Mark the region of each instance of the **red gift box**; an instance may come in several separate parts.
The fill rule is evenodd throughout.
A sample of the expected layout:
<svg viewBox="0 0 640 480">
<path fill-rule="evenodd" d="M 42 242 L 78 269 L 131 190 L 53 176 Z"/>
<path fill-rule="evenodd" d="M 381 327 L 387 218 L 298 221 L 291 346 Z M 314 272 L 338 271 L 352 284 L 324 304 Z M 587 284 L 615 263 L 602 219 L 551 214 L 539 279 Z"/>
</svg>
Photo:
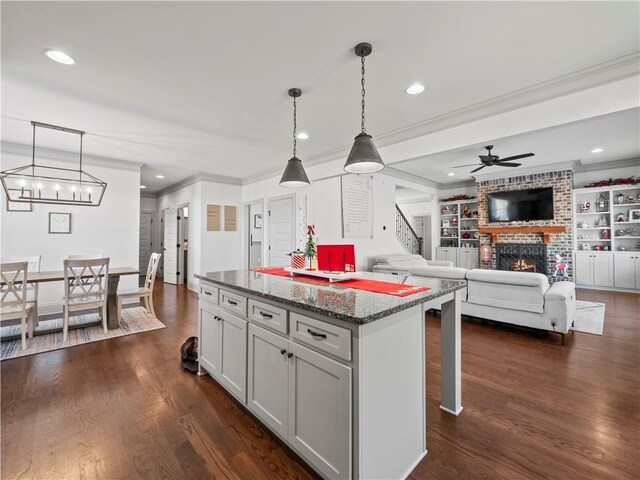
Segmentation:
<svg viewBox="0 0 640 480">
<path fill-rule="evenodd" d="M 353 244 L 345 244 L 343 245 L 317 245 L 318 266 L 318 270 L 329 272 L 356 272 L 355 257 L 355 249 Z"/>
</svg>

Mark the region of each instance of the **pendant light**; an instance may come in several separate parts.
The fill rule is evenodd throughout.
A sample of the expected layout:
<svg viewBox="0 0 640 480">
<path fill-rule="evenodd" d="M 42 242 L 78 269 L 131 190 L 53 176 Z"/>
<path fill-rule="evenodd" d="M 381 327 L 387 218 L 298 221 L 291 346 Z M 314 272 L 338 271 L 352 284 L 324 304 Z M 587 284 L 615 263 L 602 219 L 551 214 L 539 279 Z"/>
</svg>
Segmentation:
<svg viewBox="0 0 640 480">
<path fill-rule="evenodd" d="M 310 185 L 310 182 L 307 176 L 301 161 L 296 155 L 297 140 L 296 136 L 297 122 L 296 99 L 302 95 L 301 89 L 293 88 L 288 90 L 288 94 L 293 98 L 293 156 L 288 161 L 284 172 L 281 178 L 279 185 L 285 187 L 305 187 Z"/>
<path fill-rule="evenodd" d="M 344 166 L 344 170 L 350 173 L 372 173 L 382 170 L 385 166 L 370 135 L 366 134 L 365 123 L 365 57 L 371 54 L 372 50 L 372 46 L 368 43 L 361 43 L 355 46 L 354 51 L 356 55 L 361 58 L 361 93 L 362 97 L 361 104 L 361 133 L 355 137 L 354 143 Z"/>
</svg>

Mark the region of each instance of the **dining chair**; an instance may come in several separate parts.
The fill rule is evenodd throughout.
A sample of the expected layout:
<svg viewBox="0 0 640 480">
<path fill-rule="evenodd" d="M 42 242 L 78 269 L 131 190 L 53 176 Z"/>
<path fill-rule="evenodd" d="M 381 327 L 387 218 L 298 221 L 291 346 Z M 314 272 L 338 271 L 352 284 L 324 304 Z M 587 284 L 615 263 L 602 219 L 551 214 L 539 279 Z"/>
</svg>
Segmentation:
<svg viewBox="0 0 640 480">
<path fill-rule="evenodd" d="M 96 253 L 98 254 L 76 254 L 68 255 L 67 254 L 66 259 L 71 260 L 84 260 L 93 259 L 104 258 L 104 255 L 100 253 Z"/>
<path fill-rule="evenodd" d="M 161 256 L 159 253 L 152 253 L 150 259 L 143 287 L 135 289 L 123 290 L 117 294 L 117 316 L 119 323 L 122 318 L 122 302 L 126 299 L 138 298 L 142 300 L 144 308 L 155 317 L 156 316 L 153 304 L 153 290 L 156 274 Z"/>
<path fill-rule="evenodd" d="M 63 342 L 67 342 L 70 312 L 96 308 L 99 310 L 104 333 L 107 334 L 107 293 L 109 262 L 110 258 L 106 258 L 81 259 L 71 260 L 67 259 L 63 260 L 64 270 L 64 280 L 65 296 L 63 300 L 64 304 L 63 333 Z"/>
<path fill-rule="evenodd" d="M 0 306 L 0 321 L 21 319 L 22 350 L 26 350 L 26 340 L 27 328 L 29 337 L 33 338 L 33 326 L 34 322 L 33 317 L 33 302 L 27 302 L 28 262 L 16 262 L 12 263 L 2 263 L 0 266 L 0 289 L 1 293 Z"/>
<path fill-rule="evenodd" d="M 27 288 L 26 301 L 32 303 L 33 303 L 33 316 L 35 328 L 39 325 L 38 315 L 38 288 L 39 284 L 35 282 L 27 282 Z M 23 257 L 7 259 L 3 258 L 0 263 L 17 263 L 27 262 L 28 266 L 27 269 L 29 273 L 40 273 L 41 256 L 30 256 L 28 257 Z"/>
</svg>

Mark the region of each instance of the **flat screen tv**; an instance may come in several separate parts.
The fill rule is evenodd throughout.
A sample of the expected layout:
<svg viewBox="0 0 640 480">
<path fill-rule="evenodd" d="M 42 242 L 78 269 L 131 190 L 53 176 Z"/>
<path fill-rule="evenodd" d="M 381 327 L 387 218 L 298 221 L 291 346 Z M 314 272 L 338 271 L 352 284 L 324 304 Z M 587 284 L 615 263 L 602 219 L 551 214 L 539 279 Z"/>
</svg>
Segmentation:
<svg viewBox="0 0 640 480">
<path fill-rule="evenodd" d="M 522 221 L 551 220 L 554 218 L 553 211 L 553 187 L 522 190 L 499 192 L 488 194 L 489 206 L 489 222 L 509 222 Z"/>
</svg>

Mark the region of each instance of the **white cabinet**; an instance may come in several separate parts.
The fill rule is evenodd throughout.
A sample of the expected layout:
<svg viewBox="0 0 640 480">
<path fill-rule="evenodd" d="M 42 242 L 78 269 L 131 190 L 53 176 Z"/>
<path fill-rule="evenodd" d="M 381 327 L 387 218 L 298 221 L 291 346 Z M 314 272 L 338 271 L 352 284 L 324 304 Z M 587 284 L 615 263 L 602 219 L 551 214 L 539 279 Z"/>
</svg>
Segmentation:
<svg viewBox="0 0 640 480">
<path fill-rule="evenodd" d="M 455 266 L 457 261 L 457 257 L 456 253 L 458 248 L 452 247 L 436 247 L 436 260 L 441 261 L 451 261 Z"/>
<path fill-rule="evenodd" d="M 456 254 L 456 259 L 455 266 L 464 268 L 469 269 L 474 269 L 479 268 L 478 249 L 474 248 L 458 248 Z"/>
<path fill-rule="evenodd" d="M 589 252 L 577 251 L 575 254 L 575 265 L 576 283 L 579 285 L 591 286 L 610 287 L 614 285 L 613 264 L 614 260 L 613 254 L 609 252 Z"/>
<path fill-rule="evenodd" d="M 251 323 L 249 327 L 248 408 L 284 438 L 327 478 L 351 478 L 352 438 L 352 401 L 351 396 L 352 368 L 338 362 Z"/>
<path fill-rule="evenodd" d="M 636 253 L 614 253 L 614 285 L 617 288 L 632 289 L 640 289 L 640 254 Z"/>
<path fill-rule="evenodd" d="M 201 301 L 199 306 L 200 314 L 199 362 L 206 370 L 242 402 L 246 402 L 246 356 L 247 322 L 225 311 Z"/>
</svg>

